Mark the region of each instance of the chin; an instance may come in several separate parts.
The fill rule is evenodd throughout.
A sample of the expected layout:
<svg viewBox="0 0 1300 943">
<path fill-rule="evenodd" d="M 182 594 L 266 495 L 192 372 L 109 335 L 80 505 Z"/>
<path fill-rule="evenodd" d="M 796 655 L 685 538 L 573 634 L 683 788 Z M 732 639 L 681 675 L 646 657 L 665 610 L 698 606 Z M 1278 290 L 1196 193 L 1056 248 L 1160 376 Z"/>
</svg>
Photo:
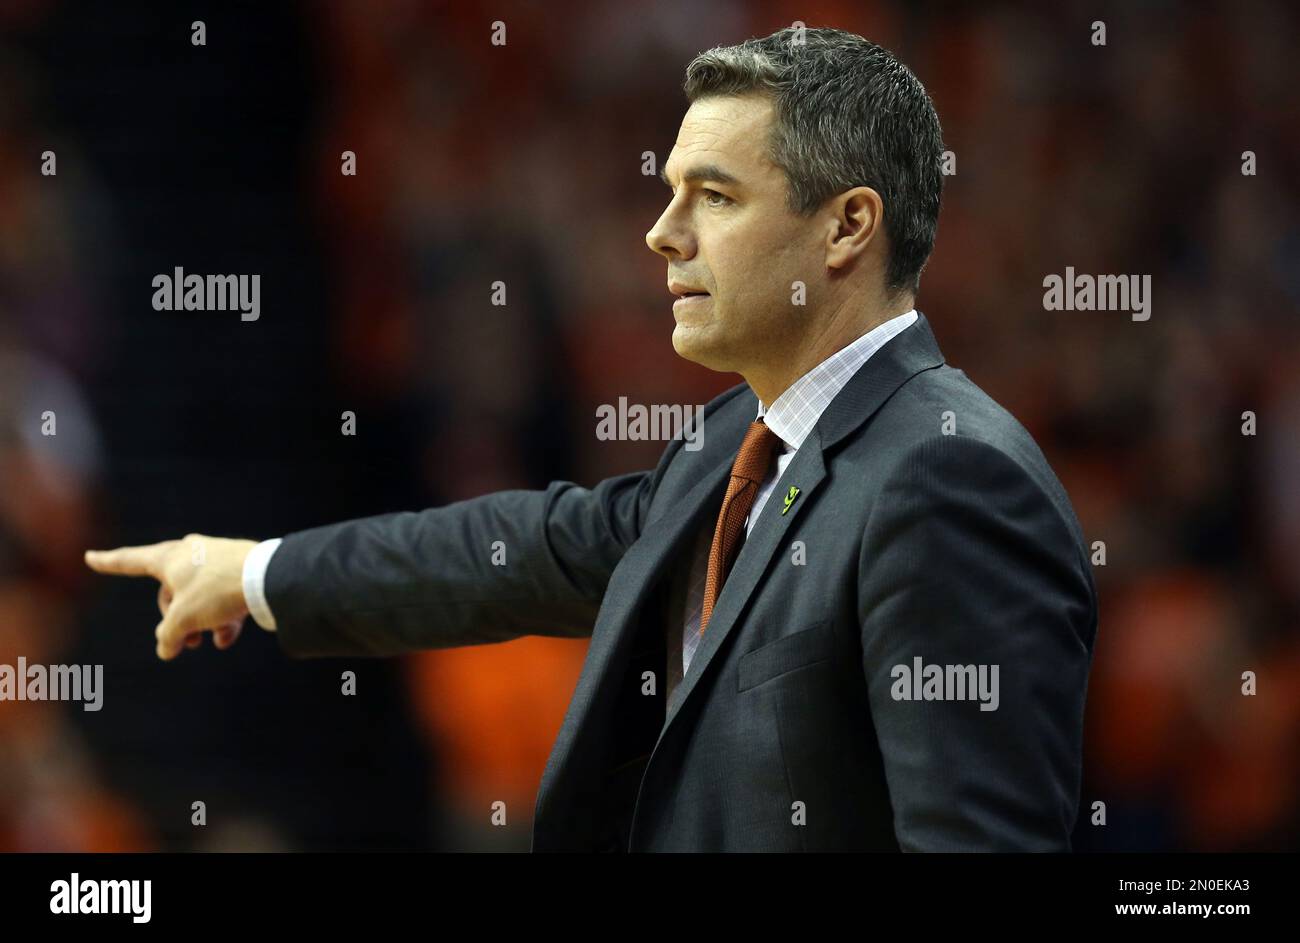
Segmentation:
<svg viewBox="0 0 1300 943">
<path fill-rule="evenodd" d="M 702 345 L 698 330 L 678 324 L 674 328 L 672 336 L 672 342 L 675 352 L 684 359 L 697 363 L 702 353 L 701 349 Z"/>
<path fill-rule="evenodd" d="M 710 337 L 708 331 L 701 327 L 687 327 L 679 324 L 675 327 L 672 337 L 674 350 L 682 358 L 712 370 L 724 372 L 729 370 L 726 364 L 727 359 L 716 340 Z"/>
</svg>

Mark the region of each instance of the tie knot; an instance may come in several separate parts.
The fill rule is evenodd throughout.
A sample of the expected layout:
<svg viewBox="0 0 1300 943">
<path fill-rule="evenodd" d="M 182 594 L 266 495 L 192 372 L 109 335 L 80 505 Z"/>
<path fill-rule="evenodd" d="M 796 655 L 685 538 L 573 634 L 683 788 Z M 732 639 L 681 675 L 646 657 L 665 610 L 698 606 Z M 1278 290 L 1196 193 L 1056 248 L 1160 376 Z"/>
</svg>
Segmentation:
<svg viewBox="0 0 1300 943">
<path fill-rule="evenodd" d="M 732 467 L 731 475 L 760 484 L 766 476 L 774 452 L 781 440 L 760 418 L 752 422 L 748 429 Z"/>
</svg>

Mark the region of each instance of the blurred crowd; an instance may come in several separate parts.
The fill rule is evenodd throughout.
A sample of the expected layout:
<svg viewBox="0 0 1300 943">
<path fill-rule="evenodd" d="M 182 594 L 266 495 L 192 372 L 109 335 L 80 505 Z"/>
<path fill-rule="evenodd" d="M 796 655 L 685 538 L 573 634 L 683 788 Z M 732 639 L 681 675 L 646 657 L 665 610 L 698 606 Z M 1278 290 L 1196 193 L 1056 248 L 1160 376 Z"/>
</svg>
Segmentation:
<svg viewBox="0 0 1300 943">
<path fill-rule="evenodd" d="M 1290 48 L 1300 16 L 1283 2 L 1224 5 L 992 5 L 987 8 L 904 2 L 665 2 L 640 10 L 609 0 L 552 5 L 351 1 L 300 5 L 286 29 L 314 76 L 292 178 L 321 275 L 323 308 L 302 321 L 325 356 L 321 374 L 335 398 L 355 405 L 379 450 L 336 455 L 351 486 L 379 497 L 349 506 L 323 490 L 292 521 L 304 525 L 570 478 L 584 484 L 655 463 L 660 443 L 598 441 L 594 409 L 608 402 L 702 403 L 734 383 L 675 356 L 663 262 L 643 244 L 667 191 L 641 169 L 645 150 L 666 158 L 682 114 L 681 73 L 693 53 L 803 20 L 858 32 L 898 53 L 934 97 L 957 172 L 947 178 L 937 244 L 918 298 L 947 356 L 1029 428 L 1065 485 L 1096 554 L 1101 613 L 1087 719 L 1079 850 L 1235 850 L 1300 848 L 1300 248 L 1300 91 Z M 108 304 L 123 246 L 114 244 L 115 185 L 77 157 L 86 130 L 50 120 L 49 63 L 23 55 L 34 41 L 58 47 L 57 3 L 27 2 L 0 17 L 0 663 L 58 661 L 75 648 L 97 586 L 80 568 L 81 549 L 119 541 L 113 468 L 137 462 L 93 397 L 115 374 L 98 339 L 130 305 Z M 526 848 L 533 796 L 582 664 L 583 642 L 531 638 L 510 643 L 403 658 L 395 696 L 440 775 L 423 796 L 450 829 L 437 847 Z M 76 722 L 73 705 L 0 703 L 0 850 L 167 847 L 145 796 L 111 775 L 112 747 Z M 1044 311 L 1042 279 L 1066 270 L 1152 276 L 1152 316 L 1142 323 L 1121 312 Z M 486 809 L 497 798 L 519 813 L 507 839 L 492 833 Z M 39 153 L 58 143 L 58 178 L 39 175 Z M 506 282 L 509 304 L 492 306 L 487 285 Z M 58 435 L 40 434 L 44 409 L 58 413 Z M 343 150 L 357 154 L 357 175 L 338 173 Z M 253 847 L 302 845 L 283 831 Z M 506 45 L 490 43 L 492 21 L 506 23 Z M 1106 45 L 1093 45 L 1094 19 L 1106 21 Z M 1244 151 L 1253 152 L 1256 173 L 1242 174 Z"/>
</svg>

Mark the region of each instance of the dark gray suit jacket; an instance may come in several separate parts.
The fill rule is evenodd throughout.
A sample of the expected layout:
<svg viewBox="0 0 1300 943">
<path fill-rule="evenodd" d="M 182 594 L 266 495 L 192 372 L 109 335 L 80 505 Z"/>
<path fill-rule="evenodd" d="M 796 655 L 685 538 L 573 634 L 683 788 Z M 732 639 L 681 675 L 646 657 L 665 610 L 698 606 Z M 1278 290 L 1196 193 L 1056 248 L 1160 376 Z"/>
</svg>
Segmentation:
<svg viewBox="0 0 1300 943">
<path fill-rule="evenodd" d="M 667 586 L 676 568 L 688 566 L 691 537 L 715 522 L 733 458 L 758 405 L 744 384 L 706 406 L 702 449 L 689 451 L 673 440 L 655 470 L 607 479 L 590 489 L 558 482 L 541 491 L 506 491 L 434 509 L 367 518 L 290 534 L 270 561 L 265 585 L 283 650 L 291 656 L 378 655 L 500 641 L 524 635 L 591 636 L 586 662 L 539 787 L 533 850 L 1067 850 L 1079 803 L 1085 694 L 1097 621 L 1095 588 L 1081 530 L 1064 491 L 1026 429 L 958 370 L 946 365 L 924 315 L 876 353 L 837 396 L 794 457 L 741 549 L 691 666 L 669 705 L 663 693 L 666 662 Z M 918 691 L 899 671 L 936 665 L 955 682 L 959 666 L 998 665 L 998 709 L 981 710 L 970 689 L 932 687 L 948 699 L 901 699 Z M 497 540 L 506 553 L 504 567 L 492 562 Z"/>
</svg>

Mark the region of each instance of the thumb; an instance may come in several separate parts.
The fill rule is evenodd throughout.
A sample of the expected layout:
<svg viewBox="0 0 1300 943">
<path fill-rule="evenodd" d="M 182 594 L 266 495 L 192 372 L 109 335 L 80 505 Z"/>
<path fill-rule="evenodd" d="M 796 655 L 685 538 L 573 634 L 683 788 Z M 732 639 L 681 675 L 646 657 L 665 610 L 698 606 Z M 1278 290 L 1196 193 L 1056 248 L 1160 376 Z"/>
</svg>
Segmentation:
<svg viewBox="0 0 1300 943">
<path fill-rule="evenodd" d="M 201 629 L 188 597 L 183 594 L 174 598 L 166 614 L 155 630 L 157 656 L 163 661 L 173 660 L 184 648 L 187 635 Z"/>
</svg>

